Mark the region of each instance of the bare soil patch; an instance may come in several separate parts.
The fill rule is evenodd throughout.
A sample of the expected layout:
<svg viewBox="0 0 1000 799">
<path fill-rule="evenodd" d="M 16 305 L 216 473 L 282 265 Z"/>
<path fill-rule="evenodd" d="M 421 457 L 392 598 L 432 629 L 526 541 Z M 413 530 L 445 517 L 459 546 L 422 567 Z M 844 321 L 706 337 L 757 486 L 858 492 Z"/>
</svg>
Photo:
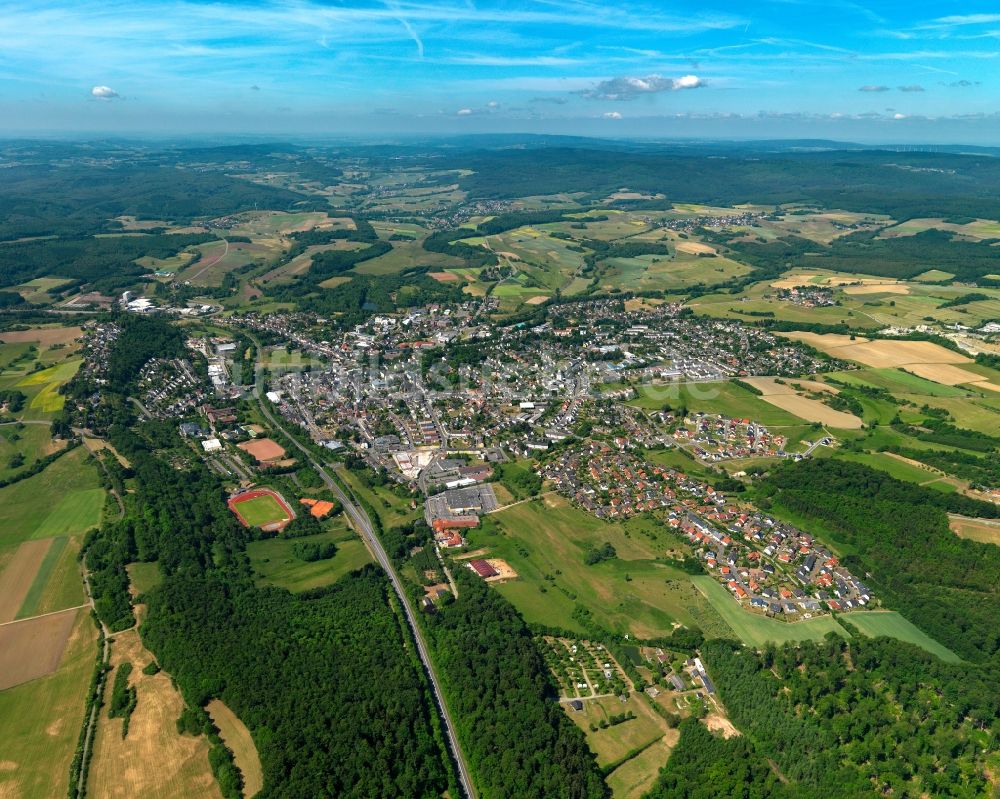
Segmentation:
<svg viewBox="0 0 1000 799">
<path fill-rule="evenodd" d="M 485 560 L 499 573 L 496 576 L 487 578 L 487 582 L 494 582 L 507 580 L 517 578 L 518 574 L 505 560 L 493 558 L 490 558 Z"/>
<path fill-rule="evenodd" d="M 3 624 L 0 628 L 0 691 L 52 673 L 57 669 L 80 609 L 71 609 L 49 615 Z"/>
<path fill-rule="evenodd" d="M 716 713 L 710 713 L 704 720 L 706 727 L 711 731 L 720 733 L 727 739 L 742 735 L 739 731 L 732 723 L 729 719 Z"/>
<path fill-rule="evenodd" d="M 41 564 L 52 543 L 52 539 L 22 541 L 0 575 L 0 623 L 11 621 L 15 618 L 29 591 Z"/>
</svg>

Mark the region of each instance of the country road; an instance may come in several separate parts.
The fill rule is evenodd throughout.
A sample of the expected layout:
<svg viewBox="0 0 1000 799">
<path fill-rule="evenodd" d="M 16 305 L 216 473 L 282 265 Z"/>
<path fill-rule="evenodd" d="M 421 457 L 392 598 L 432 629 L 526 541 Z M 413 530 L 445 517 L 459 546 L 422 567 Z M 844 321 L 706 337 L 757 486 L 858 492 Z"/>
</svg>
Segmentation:
<svg viewBox="0 0 1000 799">
<path fill-rule="evenodd" d="M 439 713 L 443 722 L 448 743 L 456 766 L 461 787 L 466 799 L 477 799 L 470 772 L 460 745 L 455 725 L 447 706 L 442 689 L 414 610 L 397 572 L 374 531 L 371 521 L 364 509 L 354 503 L 310 452 L 280 424 L 262 399 L 259 385 L 255 385 L 253 392 L 264 417 L 299 449 L 326 485 L 342 504 L 353 525 L 370 551 L 388 575 L 411 630 L 418 654 L 429 678 Z M 258 352 L 262 351 L 259 342 L 255 340 Z"/>
</svg>

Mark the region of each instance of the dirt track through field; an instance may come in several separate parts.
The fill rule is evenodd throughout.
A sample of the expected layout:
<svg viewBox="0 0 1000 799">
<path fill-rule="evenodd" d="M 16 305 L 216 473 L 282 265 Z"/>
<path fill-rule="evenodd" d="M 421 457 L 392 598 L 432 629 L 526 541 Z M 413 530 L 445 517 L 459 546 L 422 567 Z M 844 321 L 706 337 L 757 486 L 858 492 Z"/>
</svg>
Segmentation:
<svg viewBox="0 0 1000 799">
<path fill-rule="evenodd" d="M 52 542 L 52 538 L 22 542 L 0 576 L 0 624 L 14 620 L 26 597 L 34 581 L 36 575 Z"/>
<path fill-rule="evenodd" d="M 10 623 L 0 626 L 0 691 L 56 671 L 59 664 L 68 639 L 80 609 L 75 608 L 64 611 Z"/>
</svg>

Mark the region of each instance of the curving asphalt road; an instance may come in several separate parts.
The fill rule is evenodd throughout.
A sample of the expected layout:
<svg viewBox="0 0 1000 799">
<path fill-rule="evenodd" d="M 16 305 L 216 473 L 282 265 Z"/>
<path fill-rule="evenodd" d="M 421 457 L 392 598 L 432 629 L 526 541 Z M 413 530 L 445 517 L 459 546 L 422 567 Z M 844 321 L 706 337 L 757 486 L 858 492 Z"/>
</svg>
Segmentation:
<svg viewBox="0 0 1000 799">
<path fill-rule="evenodd" d="M 371 521 L 364 509 L 354 503 L 306 448 L 284 429 L 261 398 L 260 386 L 255 385 L 253 392 L 263 415 L 299 449 L 326 485 L 340 501 L 358 533 L 389 577 L 412 632 L 418 654 L 429 678 L 439 713 L 443 723 L 449 747 L 456 767 L 461 788 L 466 799 L 478 799 L 467 763 L 460 747 L 456 727 L 446 704 L 441 686 L 415 613 L 397 572 L 374 531 Z"/>
</svg>

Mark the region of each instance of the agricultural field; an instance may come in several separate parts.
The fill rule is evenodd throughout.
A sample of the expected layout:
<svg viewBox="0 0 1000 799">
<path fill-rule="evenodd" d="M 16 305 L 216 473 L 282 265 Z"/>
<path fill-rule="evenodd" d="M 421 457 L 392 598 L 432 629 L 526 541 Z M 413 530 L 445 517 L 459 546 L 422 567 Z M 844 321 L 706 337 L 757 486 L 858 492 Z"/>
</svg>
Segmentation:
<svg viewBox="0 0 1000 799">
<path fill-rule="evenodd" d="M 960 663 L 960 658 L 944 646 L 936 641 L 918 628 L 896 611 L 870 610 L 872 611 L 856 611 L 844 616 L 845 620 L 870 638 L 884 636 L 916 645 L 945 661 L 951 663 Z"/>
<path fill-rule="evenodd" d="M 361 540 L 339 520 L 326 523 L 334 529 L 317 535 L 293 539 L 277 537 L 249 543 L 247 552 L 259 583 L 281 587 L 294 592 L 309 590 L 333 584 L 342 576 L 371 562 L 371 557 Z M 332 559 L 306 562 L 294 556 L 293 549 L 297 542 L 319 543 L 332 542 L 338 547 L 336 553 Z"/>
<path fill-rule="evenodd" d="M 955 233 L 965 238 L 977 241 L 987 239 L 1000 238 L 1000 222 L 993 220 L 978 219 L 963 223 L 954 223 L 941 218 L 914 218 L 898 224 L 887 227 L 879 233 L 879 238 L 892 238 L 904 236 L 911 236 L 929 230 L 941 230 Z"/>
<path fill-rule="evenodd" d="M 66 278 L 54 277 L 40 277 L 27 282 L 13 288 L 29 303 L 40 304 L 48 303 L 52 300 L 51 293 L 60 287 L 70 282 Z"/>
<path fill-rule="evenodd" d="M 945 477 L 937 470 L 919 463 L 888 453 L 851 453 L 839 453 L 837 457 L 866 465 L 886 472 L 894 478 L 921 485 L 946 492 L 955 492 L 959 487 L 957 481 Z"/>
<path fill-rule="evenodd" d="M 777 644 L 800 641 L 819 641 L 831 631 L 846 638 L 851 636 L 829 615 L 823 615 L 811 619 L 794 622 L 784 622 L 745 610 L 713 576 L 704 575 L 692 577 L 692 581 L 710 602 L 740 640 L 749 646 L 760 647 L 769 642 Z"/>
<path fill-rule="evenodd" d="M 283 242 L 278 239 L 253 241 L 249 243 L 224 239 L 197 245 L 193 247 L 201 254 L 199 258 L 184 269 L 176 273 L 175 279 L 179 281 L 197 286 L 220 286 L 224 277 L 228 272 L 251 264 L 262 266 L 271 262 L 279 256 L 283 249 Z"/>
<path fill-rule="evenodd" d="M 47 424 L 26 424 L 22 425 L 7 423 L 3 416 L 0 416 L 0 480 L 6 480 L 29 469 L 39 460 L 65 447 L 65 441 L 55 441 L 51 438 Z M 21 458 L 24 462 L 19 466 L 15 465 Z"/>
<path fill-rule="evenodd" d="M 637 386 L 638 397 L 627 403 L 631 405 L 649 410 L 659 410 L 666 404 L 672 407 L 684 407 L 691 411 L 701 411 L 719 413 L 734 418 L 749 418 L 769 427 L 802 426 L 802 418 L 773 404 L 730 381 L 700 383 L 652 385 Z"/>
<path fill-rule="evenodd" d="M 1000 290 L 989 288 L 975 289 L 975 293 L 984 295 L 987 299 L 943 307 L 948 302 L 958 300 L 972 291 L 965 285 L 927 285 L 925 275 L 919 280 L 906 281 L 857 273 L 838 273 L 814 269 L 792 269 L 776 280 L 758 282 L 735 294 L 709 294 L 691 300 L 688 304 L 699 314 L 711 317 L 741 319 L 750 323 L 757 317 L 770 317 L 791 323 L 845 325 L 862 332 L 893 325 L 910 326 L 926 324 L 930 317 L 942 323 L 959 323 L 973 327 L 1000 314 Z M 781 296 L 782 292 L 802 287 L 826 290 L 834 304 L 816 305 L 797 303 Z"/>
<path fill-rule="evenodd" d="M 3 743 L 3 752 L 0 758 L 0 796 L 16 799 L 44 799 L 67 795 L 69 770 L 83 722 L 85 694 L 93 673 L 96 653 L 97 631 L 86 609 L 69 612 L 72 622 L 58 668 L 48 675 L 0 691 L 0 739 Z"/>
<path fill-rule="evenodd" d="M 575 507 L 558 495 L 549 494 L 541 499 L 516 505 L 490 515 L 505 534 L 501 535 L 472 531 L 469 537 L 473 546 L 488 548 L 490 556 L 506 559 L 520 577 L 496 587 L 529 621 L 583 631 L 572 617 L 573 608 L 582 604 L 605 628 L 646 638 L 669 635 L 676 623 L 703 628 L 708 635 L 724 633 L 727 629 L 705 598 L 691 585 L 689 576 L 670 564 L 668 553 L 684 552 L 686 545 L 658 521 L 640 517 L 623 523 L 606 523 Z M 584 565 L 586 550 L 607 542 L 616 548 L 617 558 L 592 566 Z"/>
<path fill-rule="evenodd" d="M 655 714 L 641 697 L 632 693 L 624 703 L 616 696 L 585 701 L 583 711 L 568 711 L 570 716 L 585 733 L 589 747 L 596 755 L 599 765 L 604 766 L 617 762 L 632 752 L 663 738 L 667 731 L 665 721 Z M 632 713 L 637 717 L 593 732 L 590 725 L 598 726 L 600 722 L 623 713 Z"/>
<path fill-rule="evenodd" d="M 213 722 L 219 730 L 219 734 L 225 745 L 233 754 L 235 764 L 242 774 L 243 780 L 243 796 L 248 798 L 256 795 L 263 787 L 264 782 L 261 763 L 255 744 L 249 731 L 245 725 L 221 700 L 214 699 L 205 707 Z"/>
<path fill-rule="evenodd" d="M 807 395 L 811 393 L 836 393 L 836 390 L 815 381 L 790 379 L 777 382 L 774 378 L 762 377 L 747 377 L 744 381 L 761 391 L 763 400 L 791 413 L 808 422 L 815 422 L 835 428 L 846 429 L 859 429 L 862 425 L 862 420 L 852 414 L 829 407 L 820 400 Z"/>
<path fill-rule="evenodd" d="M 879 368 L 903 368 L 907 371 L 932 382 L 950 386 L 968 384 L 978 389 L 994 389 L 1000 394 L 1000 383 L 993 383 L 982 374 L 967 367 L 973 364 L 973 359 L 929 341 L 895 340 L 881 339 L 871 340 L 859 337 L 852 341 L 847 337 L 833 334 L 821 334 L 794 332 L 779 334 L 788 338 L 809 344 L 836 358 L 854 361 L 868 367 Z"/>
<path fill-rule="evenodd" d="M 104 491 L 99 484 L 95 466 L 90 461 L 85 447 L 79 447 L 59 458 L 40 473 L 0 489 L 0 549 L 29 540 L 70 535 L 81 535 L 99 523 L 104 500 Z"/>
<path fill-rule="evenodd" d="M 114 668 L 127 661 L 133 666 L 129 682 L 137 691 L 137 704 L 131 718 L 127 737 L 122 738 L 122 719 L 108 717 L 106 707 L 100 711 L 88 781 L 88 794 L 109 799 L 154 796 L 170 799 L 187 799 L 192 796 L 221 798 L 221 792 L 209 766 L 207 742 L 205 738 L 178 734 L 176 722 L 184 706 L 182 697 L 173 685 L 169 675 L 161 671 L 154 675 L 143 674 L 143 669 L 154 657 L 143 647 L 136 629 L 115 634 L 111 652 L 111 663 Z M 109 696 L 113 680 L 108 680 L 104 690 Z"/>
<path fill-rule="evenodd" d="M 1000 546 L 1000 522 L 995 520 L 966 518 L 961 516 L 950 515 L 950 527 L 959 537 L 989 544 Z"/>
</svg>

